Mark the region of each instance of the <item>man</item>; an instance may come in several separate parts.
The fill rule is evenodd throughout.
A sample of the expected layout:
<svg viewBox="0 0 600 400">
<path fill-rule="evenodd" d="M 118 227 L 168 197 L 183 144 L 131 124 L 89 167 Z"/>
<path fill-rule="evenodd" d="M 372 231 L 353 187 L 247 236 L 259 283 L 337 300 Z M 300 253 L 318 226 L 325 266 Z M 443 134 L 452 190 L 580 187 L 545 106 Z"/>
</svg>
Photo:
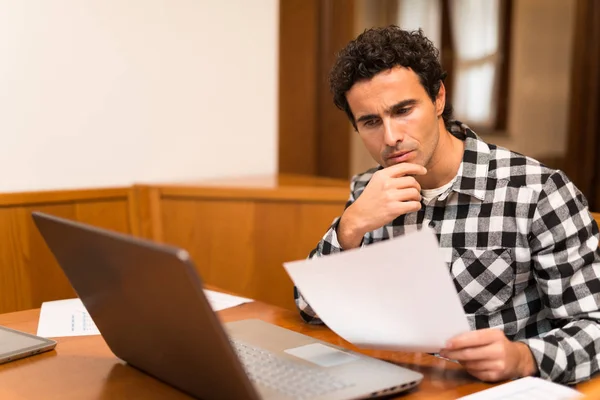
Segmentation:
<svg viewBox="0 0 600 400">
<path fill-rule="evenodd" d="M 600 369 L 600 257 L 598 228 L 588 210 L 585 198 L 561 171 L 553 170 L 530 158 L 484 142 L 464 124 L 451 120 L 452 109 L 446 100 L 443 71 L 438 60 L 438 52 L 422 32 L 408 32 L 392 26 L 367 30 L 340 52 L 330 75 L 330 84 L 336 106 L 345 111 L 369 152 L 380 166 L 352 178 L 350 197 L 344 212 L 333 224 L 310 256 L 317 257 L 367 245 L 425 227 L 434 228 L 472 330 L 450 339 L 440 354 L 461 363 L 470 374 L 485 381 L 495 381 L 533 375 L 564 383 L 574 383 L 587 379 Z M 321 322 L 299 292 L 295 289 L 296 302 L 304 319 L 312 324 Z"/>
</svg>

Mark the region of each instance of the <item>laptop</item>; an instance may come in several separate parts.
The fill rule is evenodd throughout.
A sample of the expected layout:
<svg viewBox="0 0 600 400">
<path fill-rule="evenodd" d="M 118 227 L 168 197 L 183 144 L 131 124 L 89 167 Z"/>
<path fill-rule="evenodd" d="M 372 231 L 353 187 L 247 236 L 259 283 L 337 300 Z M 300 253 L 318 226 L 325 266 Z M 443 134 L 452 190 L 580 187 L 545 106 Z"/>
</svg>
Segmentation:
<svg viewBox="0 0 600 400">
<path fill-rule="evenodd" d="M 113 353 L 132 366 L 194 397 L 202 399 L 363 399 L 398 393 L 417 386 L 423 377 L 420 373 L 321 341 L 256 319 L 243 320 L 222 324 L 205 297 L 201 280 L 188 253 L 182 249 L 145 240 L 34 211 L 32 215 L 38 229 Z"/>
</svg>

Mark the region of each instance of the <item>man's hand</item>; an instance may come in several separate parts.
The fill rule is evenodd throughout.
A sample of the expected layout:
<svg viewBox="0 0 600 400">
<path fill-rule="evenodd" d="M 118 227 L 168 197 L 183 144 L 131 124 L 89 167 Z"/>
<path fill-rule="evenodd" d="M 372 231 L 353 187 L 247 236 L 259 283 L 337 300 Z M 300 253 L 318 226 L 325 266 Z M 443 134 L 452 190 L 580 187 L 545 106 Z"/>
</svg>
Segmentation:
<svg viewBox="0 0 600 400">
<path fill-rule="evenodd" d="M 458 361 L 472 375 L 481 380 L 491 382 L 533 375 L 537 372 L 537 367 L 530 349 L 526 344 L 519 342 L 512 342 L 507 339 L 503 331 L 496 329 L 482 329 L 461 334 L 449 340 L 445 349 L 439 352 L 441 356 Z"/>
<path fill-rule="evenodd" d="M 398 216 L 417 211 L 421 208 L 421 187 L 412 175 L 425 175 L 427 171 L 424 166 L 408 163 L 400 163 L 376 172 L 360 196 L 352 205 L 347 208 L 341 218 L 337 233 L 340 244 L 344 249 L 354 248 L 359 246 L 363 236 L 368 232 L 379 228 L 392 221 Z"/>
</svg>

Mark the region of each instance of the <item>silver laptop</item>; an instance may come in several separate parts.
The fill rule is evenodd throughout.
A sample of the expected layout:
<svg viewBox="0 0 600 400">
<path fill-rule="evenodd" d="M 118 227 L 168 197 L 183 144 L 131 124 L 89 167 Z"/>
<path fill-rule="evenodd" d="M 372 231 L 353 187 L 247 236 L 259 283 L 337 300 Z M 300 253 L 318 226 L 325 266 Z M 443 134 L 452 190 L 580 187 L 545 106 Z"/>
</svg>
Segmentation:
<svg viewBox="0 0 600 400">
<path fill-rule="evenodd" d="M 197 398 L 206 399 L 358 399 L 394 394 L 415 387 L 424 378 L 421 374 L 384 361 L 365 356 L 259 320 L 243 320 L 222 325 L 205 297 L 200 279 L 187 252 L 181 249 L 144 240 L 44 214 L 35 212 L 33 218 L 41 234 L 114 354 L 132 366 Z"/>
</svg>

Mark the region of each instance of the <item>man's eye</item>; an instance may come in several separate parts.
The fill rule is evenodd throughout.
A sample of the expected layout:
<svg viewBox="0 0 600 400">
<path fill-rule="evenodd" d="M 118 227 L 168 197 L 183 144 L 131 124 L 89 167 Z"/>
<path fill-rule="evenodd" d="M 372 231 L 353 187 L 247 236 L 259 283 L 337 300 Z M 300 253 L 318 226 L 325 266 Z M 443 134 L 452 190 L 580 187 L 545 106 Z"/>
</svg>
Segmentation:
<svg viewBox="0 0 600 400">
<path fill-rule="evenodd" d="M 395 110 L 395 114 L 398 115 L 402 115 L 408 113 L 410 110 L 410 108 L 403 108 Z"/>
<path fill-rule="evenodd" d="M 367 127 L 371 127 L 375 126 L 378 122 L 378 120 L 377 120 L 371 119 L 373 120 L 368 120 L 364 122 L 364 126 Z"/>
</svg>

